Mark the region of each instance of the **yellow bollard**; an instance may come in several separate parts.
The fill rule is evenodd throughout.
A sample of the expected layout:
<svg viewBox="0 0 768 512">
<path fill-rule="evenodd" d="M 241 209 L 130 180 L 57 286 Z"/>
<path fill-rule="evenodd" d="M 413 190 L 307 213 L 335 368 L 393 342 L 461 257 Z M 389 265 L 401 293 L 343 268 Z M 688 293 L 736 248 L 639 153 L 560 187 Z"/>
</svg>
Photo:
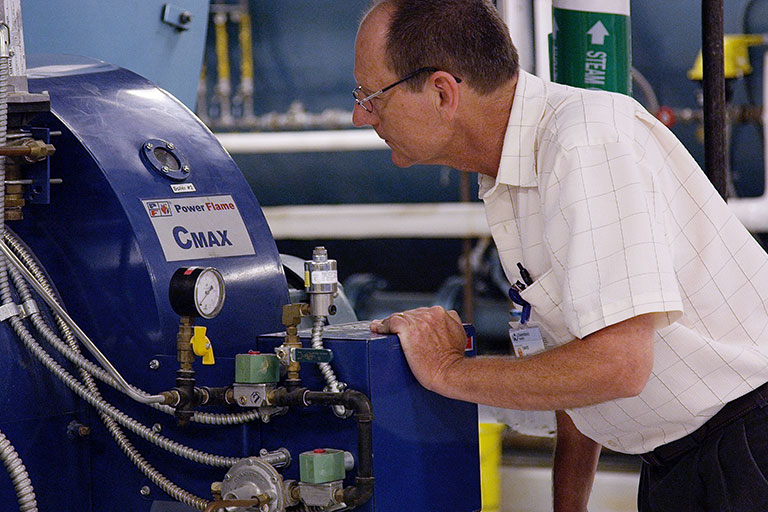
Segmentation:
<svg viewBox="0 0 768 512">
<path fill-rule="evenodd" d="M 501 496 L 500 476 L 501 446 L 502 433 L 506 425 L 497 423 L 479 423 L 480 476 L 481 480 L 482 512 L 498 512 L 500 506 Z"/>
</svg>

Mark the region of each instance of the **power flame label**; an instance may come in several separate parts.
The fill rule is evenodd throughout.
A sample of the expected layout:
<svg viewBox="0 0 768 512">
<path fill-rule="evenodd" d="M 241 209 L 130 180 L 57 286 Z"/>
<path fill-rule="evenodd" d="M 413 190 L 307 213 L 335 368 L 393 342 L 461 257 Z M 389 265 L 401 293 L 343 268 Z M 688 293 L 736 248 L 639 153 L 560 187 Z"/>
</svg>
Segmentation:
<svg viewBox="0 0 768 512">
<path fill-rule="evenodd" d="M 230 195 L 215 196 L 155 199 L 142 201 L 161 245 L 167 261 L 177 261 L 247 255 L 255 254 L 254 247 L 236 204 Z"/>
</svg>

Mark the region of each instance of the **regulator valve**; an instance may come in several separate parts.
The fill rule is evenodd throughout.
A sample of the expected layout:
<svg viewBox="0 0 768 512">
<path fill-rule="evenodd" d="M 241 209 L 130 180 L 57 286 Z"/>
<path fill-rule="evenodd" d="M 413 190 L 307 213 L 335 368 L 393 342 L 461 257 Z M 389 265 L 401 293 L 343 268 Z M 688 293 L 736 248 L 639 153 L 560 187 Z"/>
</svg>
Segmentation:
<svg viewBox="0 0 768 512">
<path fill-rule="evenodd" d="M 333 299 L 338 290 L 337 261 L 332 259 L 328 259 L 327 250 L 320 245 L 313 250 L 312 260 L 305 261 L 305 288 L 310 297 L 310 316 L 315 317 L 324 317 L 335 314 L 336 308 L 333 303 Z"/>
</svg>

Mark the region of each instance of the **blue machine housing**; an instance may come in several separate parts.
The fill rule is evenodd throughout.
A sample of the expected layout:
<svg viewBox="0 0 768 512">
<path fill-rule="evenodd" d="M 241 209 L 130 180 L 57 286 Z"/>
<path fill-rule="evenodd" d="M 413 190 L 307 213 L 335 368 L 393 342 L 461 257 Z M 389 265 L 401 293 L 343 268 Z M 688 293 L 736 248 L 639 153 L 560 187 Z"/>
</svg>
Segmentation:
<svg viewBox="0 0 768 512">
<path fill-rule="evenodd" d="M 478 430 L 476 405 L 448 399 L 426 390 L 415 379 L 408 366 L 396 336 L 384 336 L 371 333 L 367 321 L 325 327 L 323 344 L 334 352 L 334 364 L 345 384 L 368 395 L 373 405 L 373 473 L 376 483 L 372 500 L 360 509 L 391 512 L 402 511 L 468 512 L 480 509 Z M 262 427 L 264 441 L 270 445 L 285 446 L 293 453 L 329 447 L 356 452 L 356 436 L 354 419 L 340 420 L 318 406 L 275 419 Z M 316 369 L 303 367 L 304 385 L 319 390 L 324 385 Z M 268 353 L 282 342 L 280 334 L 260 337 L 260 349 Z M 297 465 L 283 472 L 290 478 L 298 479 Z M 310 331 L 301 331 L 302 345 L 309 346 Z M 295 436 L 296 427 L 311 437 Z M 323 443 L 332 442 L 331 446 L 310 444 L 319 440 Z M 473 347 L 468 356 L 475 355 Z"/>
<path fill-rule="evenodd" d="M 214 366 L 195 365 L 197 385 L 226 386 L 234 380 L 234 355 L 253 349 L 271 350 L 280 338 L 258 336 L 282 330 L 282 306 L 289 302 L 289 292 L 278 252 L 258 203 L 234 162 L 205 126 L 181 103 L 136 74 L 101 62 L 50 56 L 29 59 L 31 92 L 49 91 L 52 112 L 38 116 L 31 125 L 50 134 L 57 153 L 50 159 L 51 177 L 63 180 L 51 189 L 51 203 L 27 205 L 22 221 L 8 222 L 42 262 L 71 314 L 128 381 L 153 394 L 175 387 L 177 317 L 167 300 L 170 277 L 179 266 L 214 266 L 222 272 L 227 286 L 227 300 L 219 317 L 205 322 L 217 358 Z M 363 511 L 430 510 L 469 512 L 480 508 L 476 408 L 427 392 L 412 378 L 396 337 L 361 336 L 358 329 L 328 340 L 339 379 L 372 397 L 375 487 L 373 499 L 359 509 Z M 36 492 L 39 509 L 67 512 L 190 511 L 191 507 L 174 502 L 140 472 L 117 447 L 96 413 L 34 359 L 6 324 L 0 330 L 7 356 L 0 361 L 5 389 L 0 407 L 0 429 L 15 447 L 26 466 Z M 320 447 L 355 450 L 355 419 L 337 419 L 327 407 L 291 411 L 267 424 L 220 426 L 193 424 L 181 429 L 173 417 L 135 403 L 102 384 L 103 397 L 145 425 L 154 426 L 166 436 L 198 450 L 235 457 L 255 456 L 262 449 L 289 448 L 296 462 L 284 471 L 285 478 L 297 478 L 299 452 Z M 210 500 L 210 483 L 221 480 L 227 469 L 204 466 L 172 455 L 129 433 L 130 440 L 155 468 L 187 491 Z M 230 228 L 240 218 L 248 237 L 208 239 L 227 230 L 202 213 L 189 225 L 180 211 L 209 203 L 224 204 Z M 147 152 L 146 141 L 171 142 L 179 169 L 162 153 Z M 301 376 L 311 389 L 323 389 L 317 368 L 305 364 Z M 0 478 L 0 502 L 9 506 L 16 501 L 10 480 Z M 71 426 L 80 424 L 90 427 L 90 435 L 80 438 Z M 163 232 L 162 221 L 175 228 Z M 345 486 L 355 482 L 352 471 Z M 227 254 L 234 246 L 241 254 Z M 182 258 L 187 249 L 194 257 Z"/>
</svg>

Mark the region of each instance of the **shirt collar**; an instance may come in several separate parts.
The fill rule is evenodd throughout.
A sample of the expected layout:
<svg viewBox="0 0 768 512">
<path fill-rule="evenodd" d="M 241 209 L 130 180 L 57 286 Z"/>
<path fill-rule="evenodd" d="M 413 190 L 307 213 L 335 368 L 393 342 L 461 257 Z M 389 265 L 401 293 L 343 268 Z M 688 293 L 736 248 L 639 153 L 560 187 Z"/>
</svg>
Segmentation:
<svg viewBox="0 0 768 512">
<path fill-rule="evenodd" d="M 483 175 L 479 175 L 479 194 L 480 198 L 488 196 L 501 184 L 522 187 L 533 187 L 537 186 L 536 175 L 534 145 L 537 126 L 543 115 L 546 103 L 546 82 L 539 78 L 520 69 L 502 149 L 501 159 L 496 179 Z"/>
</svg>

